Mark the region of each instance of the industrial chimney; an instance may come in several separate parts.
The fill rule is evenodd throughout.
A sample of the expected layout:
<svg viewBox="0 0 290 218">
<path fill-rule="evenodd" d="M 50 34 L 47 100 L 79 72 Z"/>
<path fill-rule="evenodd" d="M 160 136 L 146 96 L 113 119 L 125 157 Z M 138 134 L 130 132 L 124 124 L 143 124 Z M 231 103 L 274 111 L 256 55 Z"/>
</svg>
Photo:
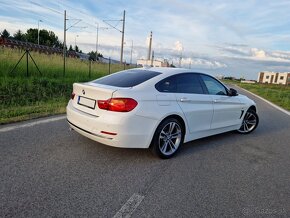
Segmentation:
<svg viewBox="0 0 290 218">
<path fill-rule="evenodd" d="M 151 30 L 150 36 L 149 45 L 148 56 L 147 60 L 149 61 L 151 58 L 151 54 L 152 40 L 152 32 Z"/>
</svg>

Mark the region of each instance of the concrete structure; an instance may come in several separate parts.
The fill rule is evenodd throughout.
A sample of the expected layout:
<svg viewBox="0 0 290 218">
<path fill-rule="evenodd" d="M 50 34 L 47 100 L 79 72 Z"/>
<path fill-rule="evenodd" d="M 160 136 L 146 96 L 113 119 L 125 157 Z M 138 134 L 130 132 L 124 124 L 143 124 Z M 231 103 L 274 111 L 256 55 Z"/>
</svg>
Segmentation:
<svg viewBox="0 0 290 218">
<path fill-rule="evenodd" d="M 250 80 L 241 80 L 241 83 L 254 84 L 256 83 L 256 81 Z"/>
<path fill-rule="evenodd" d="M 258 82 L 260 83 L 277 84 L 289 85 L 290 83 L 290 72 L 260 72 L 258 78 Z"/>
<path fill-rule="evenodd" d="M 149 41 L 149 47 L 148 52 L 148 56 L 147 60 L 150 60 L 151 56 L 152 42 L 152 32 L 151 30 Z"/>
<path fill-rule="evenodd" d="M 160 67 L 169 67 L 170 65 L 167 60 L 162 60 L 164 61 L 158 60 L 148 60 L 141 59 L 137 60 L 137 65 L 145 66 Z"/>
</svg>

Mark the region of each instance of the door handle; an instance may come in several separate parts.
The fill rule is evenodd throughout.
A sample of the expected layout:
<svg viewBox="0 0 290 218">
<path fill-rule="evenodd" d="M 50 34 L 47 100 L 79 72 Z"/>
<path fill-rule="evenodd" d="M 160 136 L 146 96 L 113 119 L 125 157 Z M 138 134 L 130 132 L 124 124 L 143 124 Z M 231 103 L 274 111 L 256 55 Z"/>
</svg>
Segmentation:
<svg viewBox="0 0 290 218">
<path fill-rule="evenodd" d="M 224 101 L 220 100 L 215 99 L 214 102 L 215 103 L 219 103 Z"/>
<path fill-rule="evenodd" d="M 186 98 L 181 98 L 180 101 L 182 102 L 186 102 L 191 101 Z"/>
</svg>

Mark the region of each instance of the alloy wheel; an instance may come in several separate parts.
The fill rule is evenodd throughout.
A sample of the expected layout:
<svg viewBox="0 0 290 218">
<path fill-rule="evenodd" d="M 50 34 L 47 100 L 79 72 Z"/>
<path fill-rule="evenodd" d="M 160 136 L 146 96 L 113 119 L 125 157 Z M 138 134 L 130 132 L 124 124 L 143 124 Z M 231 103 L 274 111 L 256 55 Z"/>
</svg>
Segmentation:
<svg viewBox="0 0 290 218">
<path fill-rule="evenodd" d="M 167 123 L 162 129 L 159 135 L 159 149 L 162 154 L 167 156 L 172 154 L 177 150 L 181 143 L 182 135 L 181 127 L 180 127 L 178 123 L 172 121 L 172 122 Z"/>
<path fill-rule="evenodd" d="M 249 133 L 253 131 L 256 127 L 258 123 L 258 118 L 255 112 L 254 112 L 250 110 L 251 111 L 247 111 L 245 115 L 244 119 L 240 128 L 238 131 L 238 132 L 243 133 Z"/>
</svg>

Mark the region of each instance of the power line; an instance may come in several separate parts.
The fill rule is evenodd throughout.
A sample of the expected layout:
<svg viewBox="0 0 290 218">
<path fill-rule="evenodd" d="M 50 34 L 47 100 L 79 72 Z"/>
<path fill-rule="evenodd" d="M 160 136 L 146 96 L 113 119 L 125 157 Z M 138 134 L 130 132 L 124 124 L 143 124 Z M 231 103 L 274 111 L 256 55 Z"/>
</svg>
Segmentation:
<svg viewBox="0 0 290 218">
<path fill-rule="evenodd" d="M 122 33 L 122 30 L 118 29 L 117 27 L 121 21 L 124 21 L 122 20 L 103 20 L 104 23 L 108 25 L 113 29 L 115 29 L 120 32 Z M 118 21 L 118 22 L 115 26 L 109 23 L 109 22 L 113 22 L 111 21 Z"/>
<path fill-rule="evenodd" d="M 52 11 L 59 14 L 63 15 L 63 13 L 54 9 L 47 7 L 35 2 L 31 1 L 29 2 L 31 3 L 42 8 Z"/>
<path fill-rule="evenodd" d="M 63 4 L 63 6 L 70 8 L 73 10 L 74 10 L 88 17 L 91 17 L 89 16 L 88 15 L 88 14 L 78 9 L 74 8 L 71 6 Z"/>
</svg>

